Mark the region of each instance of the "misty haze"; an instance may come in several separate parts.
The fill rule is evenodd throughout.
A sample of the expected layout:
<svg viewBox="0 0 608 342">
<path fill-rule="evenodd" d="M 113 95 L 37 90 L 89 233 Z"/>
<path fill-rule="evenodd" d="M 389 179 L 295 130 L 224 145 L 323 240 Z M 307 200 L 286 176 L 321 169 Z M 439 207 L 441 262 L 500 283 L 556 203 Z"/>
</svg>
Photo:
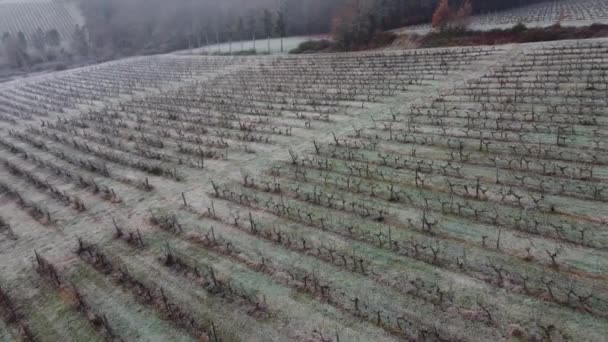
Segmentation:
<svg viewBox="0 0 608 342">
<path fill-rule="evenodd" d="M 608 341 L 608 0 L 0 0 L 0 341 L 188 341 L 211 342 L 252 341 L 360 342 L 377 341 Z"/>
</svg>

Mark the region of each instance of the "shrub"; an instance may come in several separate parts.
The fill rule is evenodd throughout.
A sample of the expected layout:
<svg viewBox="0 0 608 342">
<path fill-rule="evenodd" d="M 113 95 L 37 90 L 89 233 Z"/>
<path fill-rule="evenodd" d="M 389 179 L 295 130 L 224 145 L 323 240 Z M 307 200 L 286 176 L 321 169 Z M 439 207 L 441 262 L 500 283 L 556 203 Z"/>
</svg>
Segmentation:
<svg viewBox="0 0 608 342">
<path fill-rule="evenodd" d="M 471 18 L 472 13 L 473 15 L 473 8 L 471 0 L 464 0 L 461 6 L 457 12 L 455 16 L 454 23 L 455 28 L 462 31 L 466 30 L 466 28 L 470 26 Z"/>
<path fill-rule="evenodd" d="M 370 45 L 372 45 L 375 47 L 379 47 L 388 45 L 393 43 L 397 36 L 395 33 L 389 32 L 377 32 L 372 38 Z"/>
<path fill-rule="evenodd" d="M 67 66 L 65 64 L 61 63 L 59 64 L 57 64 L 54 69 L 56 71 L 62 71 L 67 69 Z"/>
<path fill-rule="evenodd" d="M 301 54 L 321 52 L 322 51 L 331 49 L 335 46 L 333 43 L 327 40 L 308 40 L 310 41 L 305 41 L 299 44 L 296 48 L 288 52 L 291 54 Z"/>
<path fill-rule="evenodd" d="M 216 52 L 212 53 L 212 55 L 219 56 L 247 56 L 252 55 L 267 54 L 269 53 L 265 52 L 258 53 L 256 49 L 247 49 L 249 50 L 244 50 L 229 52 Z"/>
<path fill-rule="evenodd" d="M 526 25 L 521 22 L 519 22 L 511 28 L 511 32 L 514 33 L 521 33 L 527 30 L 528 29 Z"/>
<path fill-rule="evenodd" d="M 232 53 L 232 55 L 237 56 L 244 56 L 253 55 L 257 55 L 258 53 L 256 49 L 250 49 L 248 50 L 243 50 L 237 51 Z"/>
<path fill-rule="evenodd" d="M 449 23 L 453 18 L 454 14 L 452 10 L 449 6 L 448 0 L 441 0 L 438 5 L 438 6 L 433 15 L 432 20 L 432 28 L 438 28 L 443 31 L 447 27 Z"/>
<path fill-rule="evenodd" d="M 440 1 L 432 17 L 432 27 L 442 32 L 445 31 L 466 31 L 468 26 L 470 25 L 470 18 L 473 12 L 473 8 L 471 0 L 464 0 L 458 10 L 455 10 L 450 7 L 448 0 L 440 0 Z"/>
<path fill-rule="evenodd" d="M 584 27 L 564 27 L 555 25 L 544 28 L 528 28 L 524 25 L 520 23 L 509 29 L 495 29 L 488 31 L 440 31 L 431 32 L 422 37 L 418 38 L 418 46 L 424 48 L 448 46 L 491 45 L 513 43 L 520 43 L 548 41 L 567 39 L 582 39 L 602 37 L 608 36 L 608 25 L 596 24 Z"/>
</svg>

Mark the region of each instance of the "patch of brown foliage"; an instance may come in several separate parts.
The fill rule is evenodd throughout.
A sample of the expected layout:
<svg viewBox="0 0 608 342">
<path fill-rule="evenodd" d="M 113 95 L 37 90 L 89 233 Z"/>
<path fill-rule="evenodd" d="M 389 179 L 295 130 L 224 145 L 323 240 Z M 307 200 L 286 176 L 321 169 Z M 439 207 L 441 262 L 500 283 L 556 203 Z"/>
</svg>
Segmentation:
<svg viewBox="0 0 608 342">
<path fill-rule="evenodd" d="M 469 31 L 453 33 L 447 32 L 433 32 L 421 37 L 418 41 L 418 45 L 422 48 L 457 46 L 497 45 L 513 43 L 521 43 L 562 40 L 575 39 L 584 39 L 604 37 L 608 37 L 608 25 L 598 24 L 582 27 L 564 27 L 557 25 L 545 28 L 526 28 L 518 29 L 494 30 L 485 32 L 481 31 Z"/>
</svg>

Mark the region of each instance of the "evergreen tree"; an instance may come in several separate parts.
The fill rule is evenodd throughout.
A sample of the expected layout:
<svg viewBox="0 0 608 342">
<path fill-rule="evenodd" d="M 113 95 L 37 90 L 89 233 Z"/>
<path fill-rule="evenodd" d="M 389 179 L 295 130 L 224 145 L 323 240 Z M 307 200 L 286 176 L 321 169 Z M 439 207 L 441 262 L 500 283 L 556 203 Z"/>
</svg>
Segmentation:
<svg viewBox="0 0 608 342">
<path fill-rule="evenodd" d="M 234 30 L 233 25 L 229 23 L 229 24 L 226 25 L 226 31 L 228 36 L 229 42 L 229 54 L 233 53 L 232 52 L 232 45 L 234 34 Z"/>
<path fill-rule="evenodd" d="M 267 9 L 264 9 L 263 14 L 263 19 L 264 29 L 268 42 L 267 41 L 268 49 L 269 54 L 270 52 L 270 37 L 272 36 L 273 32 L 273 23 L 272 25 L 273 20 L 271 12 Z"/>
<path fill-rule="evenodd" d="M 25 35 L 22 31 L 19 31 L 17 35 L 17 42 L 19 46 L 19 48 L 26 52 L 27 49 L 27 41 Z"/>
<path fill-rule="evenodd" d="M 238 38 L 241 42 L 241 51 L 245 50 L 244 49 L 244 31 L 245 31 L 243 19 L 244 18 L 240 17 L 238 19 L 237 26 L 237 30 Z"/>
<path fill-rule="evenodd" d="M 22 43 L 24 42 L 20 39 L 20 35 L 23 39 L 24 37 L 23 32 L 19 32 L 22 34 L 15 37 L 11 36 L 9 33 L 5 33 L 2 40 L 3 44 L 4 51 L 10 65 L 17 68 L 20 68 L 29 66 L 29 57 L 25 48 L 27 45 Z"/>
<path fill-rule="evenodd" d="M 72 39 L 73 47 L 74 52 L 81 56 L 85 57 L 89 55 L 89 45 L 87 40 L 86 33 L 84 27 L 80 27 L 79 25 L 75 25 L 74 31 Z"/>
<path fill-rule="evenodd" d="M 58 47 L 61 43 L 61 38 L 59 33 L 57 29 L 51 29 L 46 32 L 45 36 L 46 44 L 49 46 L 54 47 Z"/>
<path fill-rule="evenodd" d="M 250 13 L 248 19 L 248 29 L 250 32 L 252 36 L 252 41 L 254 51 L 256 48 L 256 37 L 257 23 L 255 15 L 255 13 Z"/>
<path fill-rule="evenodd" d="M 32 36 L 32 44 L 35 49 L 41 54 L 44 55 L 46 44 L 45 37 L 44 33 L 40 27 L 38 27 Z"/>
<path fill-rule="evenodd" d="M 285 37 L 286 31 L 286 24 L 284 16 L 284 12 L 285 11 L 281 10 L 277 12 L 276 31 L 279 35 L 280 37 L 280 41 L 281 47 L 279 51 L 284 52 L 283 38 Z"/>
</svg>

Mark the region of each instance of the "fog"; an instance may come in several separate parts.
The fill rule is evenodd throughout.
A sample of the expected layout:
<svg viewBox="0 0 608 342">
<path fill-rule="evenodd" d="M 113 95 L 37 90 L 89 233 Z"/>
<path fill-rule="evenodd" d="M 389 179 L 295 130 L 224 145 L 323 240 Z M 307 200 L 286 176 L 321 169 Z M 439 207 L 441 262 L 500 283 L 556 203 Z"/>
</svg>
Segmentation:
<svg viewBox="0 0 608 342">
<path fill-rule="evenodd" d="M 53 62 L 58 69 L 71 64 L 108 60 L 127 56 L 162 53 L 230 42 L 292 36 L 307 36 L 340 32 L 362 46 L 374 33 L 404 26 L 430 22 L 438 0 L 170 0 L 64 0 L 53 3 L 60 7 L 68 3 L 80 9 L 83 24 L 71 30 L 73 23 L 63 23 L 67 29 L 62 30 L 58 27 L 45 27 L 34 34 L 26 29 L 48 25 L 47 16 L 19 18 L 20 26 L 10 32 L 4 32 L 0 52 L 0 69 L 3 65 L 13 68 L 28 68 L 33 65 Z M 473 12 L 482 13 L 543 0 L 473 0 Z M 463 0 L 451 0 L 449 5 L 457 8 Z M 339 30 L 334 29 L 336 21 L 341 23 Z M 28 12 L 41 12 L 36 8 Z"/>
<path fill-rule="evenodd" d="M 82 10 L 86 20 L 91 43 L 97 53 L 106 55 L 161 52 L 200 46 L 220 42 L 246 40 L 254 37 L 263 38 L 268 36 L 277 37 L 283 35 L 308 35 L 328 32 L 331 14 L 343 0 L 289 0 L 285 1 L 269 0 L 224 0 L 220 1 L 204 0 L 91 0 L 82 2 Z M 279 16 L 283 16 L 284 30 L 279 27 Z"/>
</svg>

